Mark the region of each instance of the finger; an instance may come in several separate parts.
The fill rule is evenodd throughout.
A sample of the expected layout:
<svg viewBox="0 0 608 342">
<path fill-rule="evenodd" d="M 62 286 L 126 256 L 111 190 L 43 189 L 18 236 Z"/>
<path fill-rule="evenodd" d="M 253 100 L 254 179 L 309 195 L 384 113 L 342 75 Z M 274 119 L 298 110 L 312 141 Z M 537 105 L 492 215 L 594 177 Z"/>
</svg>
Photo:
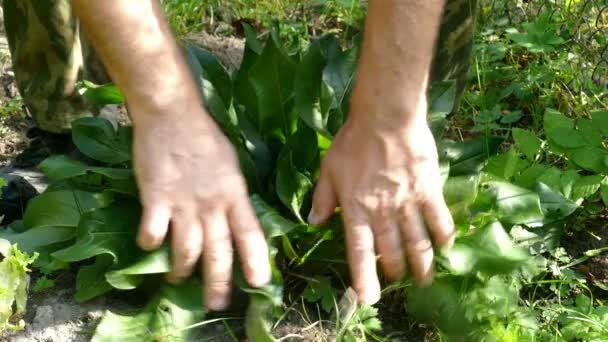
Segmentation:
<svg viewBox="0 0 608 342">
<path fill-rule="evenodd" d="M 389 280 L 397 280 L 403 277 L 405 273 L 405 266 L 404 253 L 401 242 L 400 230 L 399 225 L 392 221 L 385 219 L 380 219 L 375 221 L 373 226 L 374 234 L 374 238 L 376 242 L 376 249 L 380 255 L 379 260 L 385 274 Z"/>
<path fill-rule="evenodd" d="M 271 278 L 271 274 L 267 243 L 262 230 L 252 208 L 247 196 L 243 194 L 240 199 L 231 209 L 228 216 L 230 229 L 238 250 L 245 277 L 251 286 L 256 287 L 260 287 L 270 282 Z"/>
<path fill-rule="evenodd" d="M 146 206 L 144 205 L 141 221 L 137 237 L 137 244 L 143 249 L 149 251 L 158 248 L 162 243 L 167 233 L 171 212 L 170 208 L 160 205 L 152 205 Z"/>
<path fill-rule="evenodd" d="M 343 208 L 343 213 L 345 229 L 345 236 L 347 247 L 347 256 L 353 280 L 353 287 L 357 293 L 360 301 L 365 304 L 375 304 L 380 298 L 380 284 L 378 278 L 376 267 L 376 260 L 374 252 L 374 237 L 366 215 L 356 208 Z"/>
<path fill-rule="evenodd" d="M 455 232 L 453 219 L 444 199 L 441 189 L 435 189 L 428 191 L 420 206 L 434 241 L 438 247 L 449 247 L 453 245 L 455 236 Z"/>
<path fill-rule="evenodd" d="M 181 209 L 173 211 L 171 230 L 172 238 L 171 242 L 172 246 L 172 270 L 167 278 L 170 282 L 174 283 L 178 282 L 191 275 L 195 265 L 199 260 L 203 247 L 203 229 L 194 209 Z"/>
<path fill-rule="evenodd" d="M 431 284 L 433 275 L 433 253 L 432 244 L 430 240 L 417 207 L 413 201 L 407 201 L 402 208 L 401 222 L 401 230 L 403 239 L 403 243 L 407 258 L 413 274 L 417 282 L 423 285 Z"/>
<path fill-rule="evenodd" d="M 230 297 L 231 287 L 233 255 L 232 242 L 228 225 L 226 218 L 223 213 L 216 211 L 204 214 L 203 222 L 205 237 L 203 253 L 204 281 L 205 296 L 208 308 L 212 310 L 223 310 L 228 306 Z"/>
<path fill-rule="evenodd" d="M 335 211 L 337 204 L 337 200 L 332 187 L 328 173 L 323 171 L 322 167 L 320 177 L 315 189 L 313 196 L 313 205 L 308 217 L 309 224 L 314 225 L 319 225 L 326 221 Z"/>
</svg>

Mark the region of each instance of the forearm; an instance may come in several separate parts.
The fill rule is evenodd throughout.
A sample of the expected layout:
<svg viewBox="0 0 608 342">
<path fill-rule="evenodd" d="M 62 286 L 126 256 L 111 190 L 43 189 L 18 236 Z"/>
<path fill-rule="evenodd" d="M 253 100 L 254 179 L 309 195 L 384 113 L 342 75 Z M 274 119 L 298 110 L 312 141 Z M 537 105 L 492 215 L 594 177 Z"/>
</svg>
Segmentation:
<svg viewBox="0 0 608 342">
<path fill-rule="evenodd" d="M 112 79 L 122 91 L 130 107 L 137 107 L 136 111 L 130 111 L 135 125 L 152 115 L 167 115 L 170 111 L 163 110 L 171 108 L 177 104 L 201 106 L 197 89 L 181 51 L 179 48 L 156 0 L 106 0 L 102 1 L 84 0 L 72 0 L 73 7 L 80 20 L 85 32 L 107 69 Z"/>
<path fill-rule="evenodd" d="M 434 50 L 445 0 L 371 0 L 369 4 L 369 10 L 364 35 L 363 46 L 353 101 L 357 105 L 365 107 L 368 103 L 357 103 L 357 101 L 376 101 L 372 97 L 382 97 L 382 101 L 388 101 L 388 108 L 396 109 L 391 113 L 375 113 L 382 116 L 399 115 L 419 115 L 426 112 L 417 110 L 424 98 Z M 356 96 L 365 92 L 368 96 Z"/>
</svg>

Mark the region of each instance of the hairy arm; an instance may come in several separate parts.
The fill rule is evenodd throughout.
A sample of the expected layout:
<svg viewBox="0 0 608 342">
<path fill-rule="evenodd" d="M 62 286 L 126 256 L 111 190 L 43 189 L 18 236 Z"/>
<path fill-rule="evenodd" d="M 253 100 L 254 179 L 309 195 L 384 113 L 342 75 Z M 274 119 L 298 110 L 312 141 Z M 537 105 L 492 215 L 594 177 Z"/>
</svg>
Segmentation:
<svg viewBox="0 0 608 342">
<path fill-rule="evenodd" d="M 206 304 L 211 309 L 222 309 L 227 306 L 231 291 L 233 252 L 233 241 L 241 259 L 245 275 L 251 286 L 263 286 L 271 278 L 266 241 L 248 198 L 247 190 L 234 149 L 204 108 L 189 68 L 160 10 L 158 0 L 72 0 L 74 8 L 90 41 L 100 56 L 113 80 L 125 95 L 134 127 L 133 163 L 143 210 L 137 242 L 143 249 L 152 250 L 160 246 L 170 229 L 173 268 L 167 278 L 172 282 L 179 282 L 188 277 L 202 256 Z"/>
<path fill-rule="evenodd" d="M 320 177 L 313 198 L 313 209 L 309 217 L 311 223 L 318 224 L 330 217 L 339 203 L 342 209 L 349 262 L 354 288 L 362 302 L 374 304 L 380 297 L 380 287 L 376 267 L 377 260 L 389 279 L 399 279 L 408 271 L 422 284 L 431 283 L 433 275 L 433 242 L 439 247 L 449 245 L 453 238 L 453 223 L 443 197 L 435 142 L 426 121 L 427 104 L 426 91 L 436 37 L 444 3 L 440 0 L 371 0 L 356 83 L 352 96 L 349 116 L 322 162 Z"/>
<path fill-rule="evenodd" d="M 387 115 L 392 122 L 394 115 L 415 115 L 425 113 L 416 109 L 424 99 L 419 97 L 426 92 L 434 49 L 438 33 L 445 0 L 371 0 L 365 29 L 363 45 L 355 93 L 370 92 L 373 96 L 363 96 L 353 97 L 354 104 L 359 104 L 358 99 L 374 100 L 374 97 L 381 97 L 390 102 L 390 106 L 397 110 L 391 115 L 387 113 L 375 113 L 375 115 Z"/>
<path fill-rule="evenodd" d="M 136 115 L 143 112 L 158 113 L 158 108 L 180 108 L 182 103 L 195 104 L 200 102 L 195 84 L 184 58 L 162 13 L 158 1 L 138 1 L 106 0 L 102 1 L 80 0 L 73 0 L 72 4 L 89 39 L 105 65 L 112 79 L 122 91 L 130 105 L 149 110 L 135 111 L 134 123 L 147 119 Z"/>
</svg>

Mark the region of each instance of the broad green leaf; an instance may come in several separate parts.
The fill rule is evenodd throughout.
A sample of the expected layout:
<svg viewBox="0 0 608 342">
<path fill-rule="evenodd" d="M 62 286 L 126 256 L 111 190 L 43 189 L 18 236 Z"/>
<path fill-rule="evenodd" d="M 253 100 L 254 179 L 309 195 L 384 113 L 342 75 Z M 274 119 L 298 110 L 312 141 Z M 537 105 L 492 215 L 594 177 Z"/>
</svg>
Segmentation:
<svg viewBox="0 0 608 342">
<path fill-rule="evenodd" d="M 557 128 L 572 129 L 574 128 L 574 121 L 563 114 L 555 110 L 551 109 L 547 109 L 545 112 L 543 122 L 545 131 L 549 131 L 549 130 Z"/>
<path fill-rule="evenodd" d="M 201 284 L 193 278 L 179 286 L 161 285 L 160 290 L 141 312 L 131 316 L 113 313 L 107 310 L 102 320 L 96 330 L 92 342 L 105 342 L 124 341 L 128 342 L 185 341 L 191 339 L 190 335 L 193 330 L 188 327 L 203 320 L 204 318 Z"/>
<path fill-rule="evenodd" d="M 74 143 L 82 153 L 93 159 L 106 163 L 115 164 L 126 162 L 131 160 L 132 133 L 130 129 L 125 127 L 119 127 L 116 132 L 111 123 L 104 119 L 97 117 L 89 117 L 76 120 L 72 124 L 72 138 Z"/>
<path fill-rule="evenodd" d="M 301 119 L 309 126 L 326 137 L 331 139 L 332 135 L 327 128 L 329 114 L 329 110 L 333 108 L 337 105 L 332 97 L 322 96 L 323 76 L 323 70 L 327 63 L 327 61 L 321 50 L 322 40 L 327 39 L 326 36 L 312 43 L 296 69 L 295 84 L 294 89 L 296 110 Z"/>
<path fill-rule="evenodd" d="M 567 198 L 571 198 L 572 192 L 574 185 L 581 176 L 574 170 L 567 170 L 563 172 L 563 173 L 560 180 L 561 189 L 561 193 Z"/>
<path fill-rule="evenodd" d="M 429 113 L 443 113 L 447 114 L 451 113 L 453 109 L 456 96 L 456 82 L 453 80 L 446 81 L 435 82 L 431 85 L 429 99 Z"/>
<path fill-rule="evenodd" d="M 251 196 L 251 202 L 258 218 L 265 232 L 267 239 L 270 239 L 284 235 L 295 229 L 299 225 L 281 216 L 273 207 L 264 202 L 264 200 L 257 194 Z"/>
<path fill-rule="evenodd" d="M 42 226 L 29 229 L 21 233 L 16 233 L 7 229 L 0 230 L 0 239 L 4 239 L 11 242 L 13 244 L 18 244 L 20 250 L 26 253 L 33 253 L 39 251 L 42 247 L 52 245 L 61 242 L 69 241 L 75 238 L 76 234 L 76 228 L 69 226 Z"/>
<path fill-rule="evenodd" d="M 165 244 L 152 252 L 142 255 L 139 259 L 128 266 L 123 268 L 111 271 L 105 274 L 105 279 L 112 287 L 123 290 L 128 290 L 136 288 L 140 284 L 143 279 L 143 276 L 148 274 L 167 273 L 171 271 L 170 251 L 168 245 Z"/>
<path fill-rule="evenodd" d="M 604 136 L 608 136 L 608 112 L 603 112 L 600 111 L 596 112 L 592 112 L 591 115 L 592 121 L 594 125 L 595 126 L 599 128 L 601 132 Z"/>
<path fill-rule="evenodd" d="M 548 167 L 543 174 L 538 177 L 537 181 L 543 183 L 555 191 L 559 191 L 561 188 L 562 183 L 561 183 L 563 172 L 559 169 L 555 167 Z"/>
<path fill-rule="evenodd" d="M 605 206 L 608 206 L 608 184 L 604 183 L 601 186 L 601 194 L 602 200 Z"/>
<path fill-rule="evenodd" d="M 498 137 L 482 137 L 462 142 L 446 141 L 442 142 L 438 147 L 439 151 L 440 160 L 449 162 L 450 166 L 450 176 L 474 174 L 481 170 L 486 160 L 497 152 L 499 146 L 504 140 Z"/>
<path fill-rule="evenodd" d="M 86 101 L 94 105 L 121 104 L 125 102 L 124 98 L 122 94 L 118 88 L 114 84 L 97 85 L 91 82 L 85 80 L 79 84 L 78 92 L 86 99 Z"/>
<path fill-rule="evenodd" d="M 249 78 L 249 72 L 251 68 L 259 58 L 262 50 L 261 44 L 257 39 L 254 32 L 247 36 L 241 64 L 237 73 L 233 84 L 234 98 L 237 104 L 237 113 L 242 112 L 244 113 L 248 120 L 257 124 L 256 118 L 258 117 L 258 103 L 256 95 Z M 239 116 L 239 123 L 240 125 L 242 120 Z"/>
<path fill-rule="evenodd" d="M 563 223 L 557 223 L 547 224 L 542 227 L 527 229 L 521 226 L 515 226 L 511 229 L 510 234 L 514 241 L 518 246 L 527 249 L 531 254 L 539 255 L 542 253 L 549 252 L 554 253 L 556 249 L 560 246 L 560 242 L 564 232 L 564 227 Z"/>
<path fill-rule="evenodd" d="M 521 266 L 529 259 L 529 255 L 523 250 L 515 245 L 500 223 L 496 221 L 484 227 L 474 229 L 471 235 L 459 239 L 452 249 L 445 252 L 444 255 L 448 262 L 448 266 L 454 274 L 463 275 L 474 274 L 481 272 L 487 275 L 503 274 L 507 274 Z"/>
<path fill-rule="evenodd" d="M 249 71 L 249 80 L 257 97 L 258 107 L 258 116 L 253 120 L 258 130 L 264 136 L 269 138 L 272 137 L 283 140 L 291 134 L 293 126 L 297 117 L 293 111 L 293 99 L 295 68 L 295 64 L 277 44 L 274 39 L 268 39 L 262 54 Z"/>
<path fill-rule="evenodd" d="M 590 120 L 585 118 L 581 118 L 577 123 L 579 129 L 585 140 L 589 146 L 602 147 L 603 140 L 603 136 L 599 126 Z"/>
<path fill-rule="evenodd" d="M 72 184 L 81 189 L 89 191 L 113 191 L 130 195 L 137 195 L 137 187 L 133 172 L 131 169 L 124 169 L 100 167 L 91 167 L 82 162 L 71 159 L 65 156 L 53 156 L 43 161 L 38 167 L 52 182 L 70 179 Z"/>
<path fill-rule="evenodd" d="M 215 55 L 206 50 L 196 46 L 189 46 L 189 50 L 200 64 L 202 71 L 201 76 L 212 84 L 225 106 L 229 106 L 232 99 L 232 81 L 228 72 Z"/>
<path fill-rule="evenodd" d="M 305 196 L 312 190 L 313 186 L 312 182 L 306 175 L 302 173 L 293 165 L 292 158 L 292 154 L 288 153 L 278 162 L 277 169 L 276 187 L 277 193 L 282 203 L 302 222 L 304 222 L 300 214 L 300 210 L 304 202 Z"/>
<path fill-rule="evenodd" d="M 88 211 L 105 206 L 111 201 L 110 197 L 106 194 L 98 194 L 76 190 L 73 191 L 67 190 L 65 191 L 46 192 L 34 198 L 29 202 L 24 215 L 23 224 L 26 229 L 38 227 L 74 227 L 78 226 L 80 216 Z"/>
<path fill-rule="evenodd" d="M 547 167 L 541 164 L 532 164 L 531 166 L 521 172 L 519 176 L 515 178 L 514 184 L 524 188 L 529 188 L 533 186 L 541 175 L 547 171 Z"/>
<path fill-rule="evenodd" d="M 111 290 L 112 288 L 106 280 L 104 276 L 108 269 L 112 266 L 113 262 L 112 257 L 105 255 L 101 255 L 96 258 L 94 263 L 87 265 L 81 266 L 77 274 L 76 281 L 76 292 L 73 297 L 80 303 L 90 300 Z"/>
<path fill-rule="evenodd" d="M 513 128 L 512 132 L 516 147 L 530 160 L 534 160 L 535 155 L 541 151 L 541 140 L 533 133 L 529 131 L 518 128 Z"/>
<path fill-rule="evenodd" d="M 510 225 L 523 224 L 533 227 L 542 225 L 544 217 L 540 204 L 539 196 L 534 192 L 503 181 L 486 181 L 481 183 L 481 189 L 478 196 L 478 200 L 475 205 L 480 211 L 494 210 L 499 220 Z"/>
<path fill-rule="evenodd" d="M 443 192 L 446 203 L 449 205 L 461 203 L 465 203 L 470 204 L 474 202 L 477 196 L 480 179 L 479 175 L 474 175 L 470 176 L 457 176 L 448 178 L 443 188 Z"/>
<path fill-rule="evenodd" d="M 580 148 L 572 151 L 568 153 L 568 156 L 579 166 L 587 170 L 593 171 L 597 173 L 608 173 L 608 166 L 606 163 L 608 156 L 608 151 L 602 148 L 592 147 L 587 146 L 587 147 Z"/>
<path fill-rule="evenodd" d="M 583 134 L 579 131 L 573 129 L 565 128 L 559 128 L 553 128 L 546 131 L 547 137 L 553 142 L 562 147 L 570 149 L 583 147 L 589 145 L 585 138 Z"/>
<path fill-rule="evenodd" d="M 267 312 L 273 308 L 268 304 L 269 300 L 259 295 L 252 295 L 248 310 L 247 310 L 245 327 L 246 327 L 247 336 L 253 341 L 268 342 L 273 342 L 277 341 L 270 332 L 271 328 L 271 320 Z"/>
<path fill-rule="evenodd" d="M 456 82 L 452 80 L 448 81 L 435 82 L 431 85 L 429 99 L 429 108 L 427 118 L 430 127 L 436 140 L 440 139 L 446 124 L 446 116 L 453 111 L 456 95 Z"/>
<path fill-rule="evenodd" d="M 263 288 L 257 289 L 244 289 L 250 296 L 250 303 L 247 312 L 245 322 L 245 328 L 248 338 L 253 341 L 268 342 L 273 342 L 278 341 L 270 334 L 272 318 L 271 314 L 274 307 L 281 302 L 281 292 L 279 288 L 273 285 L 270 285 Z"/>
<path fill-rule="evenodd" d="M 570 215 L 578 208 L 578 204 L 564 197 L 554 190 L 542 183 L 538 183 L 533 190 L 539 195 L 540 205 L 544 215 L 544 223 L 546 224 L 560 220 Z"/>
<path fill-rule="evenodd" d="M 593 175 L 591 176 L 583 176 L 578 178 L 574 184 L 572 188 L 572 193 L 571 198 L 574 200 L 585 199 L 594 194 L 599 190 L 604 177 L 599 175 Z"/>
<path fill-rule="evenodd" d="M 510 181 L 519 173 L 530 165 L 529 161 L 521 159 L 519 154 L 513 148 L 506 153 L 493 156 L 489 159 L 484 169 L 484 171 L 491 174 L 506 180 Z"/>
<path fill-rule="evenodd" d="M 58 251 L 51 255 L 64 262 L 75 262 L 106 254 L 112 257 L 116 265 L 121 265 L 134 259 L 141 253 L 135 244 L 135 236 L 138 226 L 141 209 L 138 204 L 131 201 L 121 201 L 113 204 L 109 207 L 88 212 L 83 215 L 78 226 L 76 243 L 68 248 Z"/>
<path fill-rule="evenodd" d="M 338 110 L 330 116 L 328 125 L 330 132 L 336 134 L 346 118 L 349 108 L 349 101 L 354 85 L 358 55 L 358 45 L 345 51 L 342 50 L 337 40 L 333 35 L 323 42 L 323 50 L 327 63 L 323 71 L 323 81 L 328 87 L 335 100 Z"/>
</svg>

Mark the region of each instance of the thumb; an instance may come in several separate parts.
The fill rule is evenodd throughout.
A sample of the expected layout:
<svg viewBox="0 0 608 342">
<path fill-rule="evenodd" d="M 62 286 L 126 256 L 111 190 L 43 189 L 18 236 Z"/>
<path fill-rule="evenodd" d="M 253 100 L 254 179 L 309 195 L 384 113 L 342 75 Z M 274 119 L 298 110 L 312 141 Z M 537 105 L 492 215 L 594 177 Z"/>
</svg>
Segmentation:
<svg viewBox="0 0 608 342">
<path fill-rule="evenodd" d="M 313 200 L 312 209 L 309 214 L 308 219 L 308 223 L 312 225 L 319 225 L 326 221 L 334 212 L 337 205 L 337 200 L 333 190 L 329 175 L 321 167 L 321 174 L 313 195 Z"/>
</svg>

